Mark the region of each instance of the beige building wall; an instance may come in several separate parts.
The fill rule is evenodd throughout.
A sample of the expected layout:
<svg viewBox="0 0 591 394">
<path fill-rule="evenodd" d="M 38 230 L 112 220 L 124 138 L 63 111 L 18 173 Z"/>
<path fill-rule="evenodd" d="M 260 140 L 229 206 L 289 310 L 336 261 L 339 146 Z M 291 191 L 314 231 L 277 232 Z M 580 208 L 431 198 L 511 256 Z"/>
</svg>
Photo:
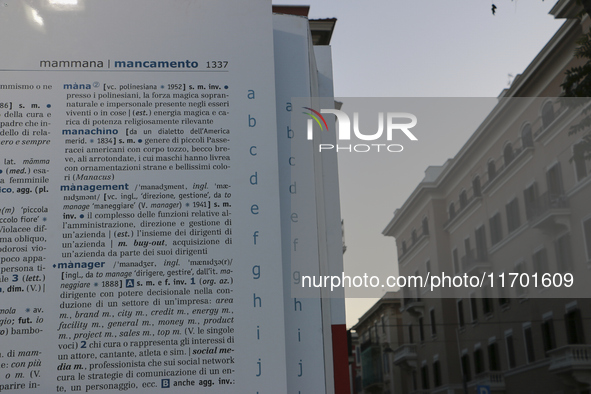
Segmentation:
<svg viewBox="0 0 591 394">
<path fill-rule="evenodd" d="M 537 274 L 549 273 L 572 274 L 576 283 L 591 283 L 591 166 L 589 161 L 573 160 L 576 145 L 585 134 L 569 135 L 569 128 L 585 116 L 579 108 L 571 108 L 555 98 L 561 95 L 565 71 L 581 61 L 572 57 L 575 43 L 582 30 L 573 1 L 559 1 L 553 10 L 555 16 L 568 19 L 531 64 L 501 95 L 499 103 L 455 157 L 442 165 L 428 168 L 425 177 L 402 207 L 397 211 L 383 234 L 397 238 L 399 275 L 456 274 L 510 273 Z M 543 288 L 539 285 L 504 289 L 487 287 L 457 291 L 439 289 L 432 293 L 414 289 L 403 289 L 402 320 L 403 342 L 394 352 L 394 363 L 404 377 L 402 393 L 476 393 L 479 386 L 485 386 L 495 393 L 589 393 L 591 380 L 591 291 L 566 292 L 553 288 Z"/>
</svg>

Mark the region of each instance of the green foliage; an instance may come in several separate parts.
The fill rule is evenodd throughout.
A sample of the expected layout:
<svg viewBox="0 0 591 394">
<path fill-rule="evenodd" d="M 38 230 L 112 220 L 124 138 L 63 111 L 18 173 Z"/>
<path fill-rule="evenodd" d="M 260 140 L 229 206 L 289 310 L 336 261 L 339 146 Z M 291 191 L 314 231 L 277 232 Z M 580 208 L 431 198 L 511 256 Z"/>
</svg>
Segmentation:
<svg viewBox="0 0 591 394">
<path fill-rule="evenodd" d="M 580 38 L 577 42 L 577 47 L 574 52 L 574 57 L 587 60 L 582 66 L 575 66 L 565 72 L 566 78 L 562 85 L 565 97 L 591 97 L 591 31 L 589 31 Z"/>
<path fill-rule="evenodd" d="M 585 133 L 581 142 L 577 144 L 573 154 L 572 161 L 576 158 L 582 157 L 587 160 L 591 160 L 591 108 L 588 104 L 588 100 L 582 100 L 579 98 L 591 97 L 591 29 L 577 40 L 577 46 L 574 52 L 574 58 L 583 59 L 584 63 L 578 66 L 574 66 L 565 72 L 566 77 L 562 85 L 563 93 L 562 102 L 571 108 L 578 108 L 584 106 L 583 113 L 583 117 L 581 121 L 571 126 L 569 133 L 570 136 L 580 133 Z"/>
</svg>

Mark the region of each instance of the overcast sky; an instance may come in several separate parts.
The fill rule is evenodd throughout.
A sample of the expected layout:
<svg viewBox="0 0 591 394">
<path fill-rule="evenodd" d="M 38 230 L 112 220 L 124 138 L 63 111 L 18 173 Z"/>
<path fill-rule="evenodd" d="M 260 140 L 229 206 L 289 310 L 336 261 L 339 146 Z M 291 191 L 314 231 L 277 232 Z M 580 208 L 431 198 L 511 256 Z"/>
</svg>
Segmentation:
<svg viewBox="0 0 591 394">
<path fill-rule="evenodd" d="M 491 15 L 491 1 L 475 0 L 436 1 L 432 0 L 369 0 L 364 2 L 348 0 L 285 0 L 273 4 L 310 5 L 310 18 L 338 18 L 332 39 L 335 97 L 497 97 L 513 76 L 522 72 L 562 24 L 562 20 L 555 20 L 548 13 L 555 2 L 551 0 L 498 0 L 496 16 Z M 341 212 L 345 223 L 347 250 L 345 257 L 345 272 L 356 274 L 360 268 L 371 269 L 372 264 L 396 266 L 395 240 L 380 235 L 396 208 L 400 207 L 422 178 L 427 165 L 439 165 L 455 155 L 472 131 L 465 128 L 449 136 L 445 144 L 438 144 L 436 154 L 425 147 L 423 155 L 402 158 L 374 157 L 359 158 L 347 153 L 340 153 Z M 347 323 L 350 327 L 376 300 L 347 297 Z"/>
</svg>

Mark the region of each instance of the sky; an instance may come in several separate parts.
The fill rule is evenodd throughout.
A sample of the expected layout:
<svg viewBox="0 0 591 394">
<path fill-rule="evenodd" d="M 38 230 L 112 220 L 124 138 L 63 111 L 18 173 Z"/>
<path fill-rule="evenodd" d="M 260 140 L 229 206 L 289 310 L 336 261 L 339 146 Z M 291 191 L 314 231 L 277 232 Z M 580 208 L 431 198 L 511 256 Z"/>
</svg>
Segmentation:
<svg viewBox="0 0 591 394">
<path fill-rule="evenodd" d="M 514 76 L 522 72 L 563 23 L 547 14 L 556 1 L 528 0 L 496 0 L 496 16 L 491 14 L 491 1 L 473 0 L 437 1 L 433 0 L 369 0 L 364 2 L 348 0 L 287 0 L 273 2 L 279 5 L 310 5 L 310 18 L 338 18 L 331 42 L 332 47 L 335 97 L 344 102 L 344 110 L 353 97 L 472 97 L 495 98 L 507 87 Z M 446 159 L 454 156 L 481 120 L 477 120 L 449 135 L 445 143 L 438 143 L 437 147 L 427 146 L 416 155 L 395 158 L 391 156 L 354 156 L 348 153 L 339 153 L 339 176 L 341 199 L 341 213 L 344 220 L 347 251 L 344 256 L 345 274 L 355 274 L 371 271 L 372 266 L 388 266 L 395 270 L 397 265 L 394 239 L 380 234 L 393 216 L 394 210 L 402 205 L 420 181 L 428 165 L 441 165 Z M 347 327 L 354 325 L 365 311 L 375 303 L 376 298 L 353 298 L 348 292 L 346 301 Z M 483 118 L 487 111 L 476 114 Z"/>
</svg>

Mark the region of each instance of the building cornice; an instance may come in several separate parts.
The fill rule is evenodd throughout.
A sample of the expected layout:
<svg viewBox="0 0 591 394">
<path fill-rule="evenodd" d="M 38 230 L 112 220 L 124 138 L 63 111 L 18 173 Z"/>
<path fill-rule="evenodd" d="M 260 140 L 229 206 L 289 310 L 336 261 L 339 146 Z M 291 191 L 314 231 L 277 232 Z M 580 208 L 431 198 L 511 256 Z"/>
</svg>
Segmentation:
<svg viewBox="0 0 591 394">
<path fill-rule="evenodd" d="M 372 315 L 379 311 L 383 307 L 389 306 L 393 306 L 395 310 L 399 310 L 402 304 L 401 303 L 400 292 L 387 292 L 384 296 L 377 301 L 373 306 L 358 319 L 358 323 L 354 325 L 351 329 L 357 331 L 361 326 L 365 325 Z"/>
</svg>

